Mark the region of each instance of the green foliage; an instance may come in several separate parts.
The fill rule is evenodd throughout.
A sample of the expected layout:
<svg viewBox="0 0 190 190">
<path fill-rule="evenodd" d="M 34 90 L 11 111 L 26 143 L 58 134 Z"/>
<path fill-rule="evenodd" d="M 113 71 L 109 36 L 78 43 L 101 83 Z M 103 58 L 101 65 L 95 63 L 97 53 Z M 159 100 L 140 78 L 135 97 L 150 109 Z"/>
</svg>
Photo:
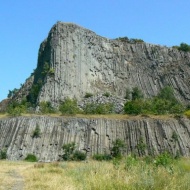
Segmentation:
<svg viewBox="0 0 190 190">
<path fill-rule="evenodd" d="M 129 39 L 128 37 L 120 37 L 115 39 L 123 42 L 132 43 L 142 43 L 145 42 L 141 39 L 137 39 L 133 38 Z"/>
<path fill-rule="evenodd" d="M 32 138 L 36 138 L 40 137 L 41 133 L 41 131 L 39 125 L 37 123 L 35 130 L 33 131 Z"/>
<path fill-rule="evenodd" d="M 42 74 L 45 75 L 47 75 L 49 73 L 50 67 L 48 62 L 45 62 L 43 68 Z"/>
<path fill-rule="evenodd" d="M 22 112 L 23 113 L 26 113 L 28 108 L 30 105 L 24 98 L 20 103 L 15 101 L 13 101 L 8 105 L 7 112 L 9 115 L 14 117 L 16 116 L 20 116 Z"/>
<path fill-rule="evenodd" d="M 50 68 L 48 73 L 51 77 L 52 76 L 55 74 L 55 70 L 52 68 Z"/>
<path fill-rule="evenodd" d="M 40 91 L 42 86 L 42 79 L 39 79 L 37 83 L 32 85 L 31 89 L 28 96 L 27 97 L 27 101 L 34 105 L 36 102 Z"/>
<path fill-rule="evenodd" d="M 40 109 L 41 113 L 45 114 L 48 113 L 55 113 L 55 109 L 52 107 L 51 102 L 47 102 L 43 101 L 44 102 L 40 102 Z"/>
<path fill-rule="evenodd" d="M 69 98 L 66 98 L 61 104 L 60 103 L 59 110 L 62 114 L 67 115 L 74 115 L 78 113 L 80 113 L 80 111 L 77 105 L 77 100 L 73 99 L 73 100 Z"/>
<path fill-rule="evenodd" d="M 7 148 L 3 148 L 0 152 L 0 160 L 8 158 L 7 157 Z"/>
<path fill-rule="evenodd" d="M 185 52 L 189 52 L 190 50 L 190 46 L 189 45 L 185 43 L 181 43 L 179 47 L 178 46 L 178 50 L 184 51 Z"/>
<path fill-rule="evenodd" d="M 124 98 L 130 100 L 131 98 L 131 91 L 128 87 L 126 90 L 126 94 Z"/>
<path fill-rule="evenodd" d="M 165 152 L 159 155 L 155 158 L 154 163 L 156 166 L 162 166 L 166 167 L 172 164 L 174 160 L 172 156 L 167 152 Z"/>
<path fill-rule="evenodd" d="M 174 131 L 173 132 L 171 138 L 176 142 L 177 142 L 179 137 L 177 133 Z"/>
<path fill-rule="evenodd" d="M 143 110 L 143 106 L 144 102 L 143 100 L 135 100 L 131 101 L 127 101 L 129 102 L 125 103 L 124 108 L 124 112 L 127 114 L 140 114 L 144 111 L 141 110 Z"/>
<path fill-rule="evenodd" d="M 133 166 L 137 165 L 138 161 L 136 157 L 132 155 L 128 155 L 126 158 L 125 163 L 125 169 L 128 170 L 132 168 Z"/>
<path fill-rule="evenodd" d="M 24 160 L 30 162 L 37 162 L 38 160 L 36 156 L 32 154 L 28 154 Z"/>
<path fill-rule="evenodd" d="M 63 157 L 63 159 L 67 161 L 68 160 L 72 160 L 73 155 L 75 148 L 75 144 L 73 141 L 72 143 L 64 144 L 62 148 L 63 148 L 64 153 L 62 157 Z"/>
<path fill-rule="evenodd" d="M 109 92 L 105 92 L 103 95 L 103 96 L 108 97 L 110 97 L 110 93 Z"/>
<path fill-rule="evenodd" d="M 167 86 L 162 89 L 161 90 L 157 96 L 158 99 L 162 99 L 170 101 L 174 103 L 178 102 L 177 101 L 177 99 L 175 98 L 173 89 L 169 86 Z"/>
<path fill-rule="evenodd" d="M 86 93 L 84 97 L 84 98 L 88 98 L 93 96 L 93 94 L 91 93 Z"/>
<path fill-rule="evenodd" d="M 112 157 L 117 158 L 121 158 L 124 152 L 124 150 L 126 147 L 125 142 L 124 141 L 120 139 L 116 139 L 113 143 L 112 142 L 113 146 L 111 149 L 111 153 Z"/>
<path fill-rule="evenodd" d="M 113 111 L 114 105 L 111 103 L 103 103 L 105 104 L 101 103 L 102 104 L 89 103 L 88 105 L 87 103 L 84 109 L 84 113 L 87 114 L 108 114 L 113 113 Z"/>
<path fill-rule="evenodd" d="M 20 90 L 15 88 L 13 90 L 9 90 L 9 92 L 7 96 L 9 98 L 11 98 Z"/>
<path fill-rule="evenodd" d="M 100 161 L 107 160 L 111 160 L 112 158 L 110 154 L 95 154 L 94 156 L 93 154 L 93 159 L 96 160 Z"/>
<path fill-rule="evenodd" d="M 138 89 L 133 89 L 132 100 L 125 103 L 124 108 L 125 113 L 130 114 L 174 114 L 179 114 L 184 112 L 184 106 L 178 102 L 174 95 L 172 88 L 167 86 L 168 87 L 163 88 L 157 96 L 153 98 L 144 100 L 138 91 Z"/>
<path fill-rule="evenodd" d="M 143 94 L 141 90 L 137 87 L 135 87 L 133 88 L 131 94 L 132 92 L 132 100 L 136 100 L 141 99 L 143 98 Z"/>
<path fill-rule="evenodd" d="M 74 151 L 72 160 L 77 161 L 87 160 L 86 159 L 87 156 L 86 153 L 76 150 L 77 151 Z"/>
<path fill-rule="evenodd" d="M 145 149 L 146 151 L 147 146 L 144 142 L 143 138 L 142 137 L 139 139 L 139 143 L 137 145 L 138 150 L 141 151 L 142 154 L 145 154 Z"/>
<path fill-rule="evenodd" d="M 86 154 L 82 152 L 77 150 L 75 152 L 75 149 L 76 147 L 74 142 L 69 143 L 62 146 L 64 147 L 62 147 L 64 152 L 63 157 L 62 155 L 63 160 L 68 161 L 72 160 L 77 161 L 85 160 L 86 158 Z"/>
</svg>

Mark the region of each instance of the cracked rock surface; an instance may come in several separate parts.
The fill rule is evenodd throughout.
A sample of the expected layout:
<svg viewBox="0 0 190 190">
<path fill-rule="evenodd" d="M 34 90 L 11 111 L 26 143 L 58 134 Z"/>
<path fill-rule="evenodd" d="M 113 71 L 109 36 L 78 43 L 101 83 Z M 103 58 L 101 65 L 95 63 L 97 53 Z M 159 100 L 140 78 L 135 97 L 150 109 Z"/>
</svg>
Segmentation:
<svg viewBox="0 0 190 190">
<path fill-rule="evenodd" d="M 150 118 L 126 119 L 106 119 L 100 118 L 96 119 L 94 118 L 90 119 L 84 118 L 36 116 L 31 117 L 21 117 L 2 119 L 0 121 L 0 149 L 6 147 L 8 148 L 7 153 L 9 160 L 21 160 L 25 158 L 27 154 L 35 154 L 39 160 L 48 162 L 51 161 L 61 160 L 62 150 L 63 145 L 71 142 L 75 142 L 78 150 L 87 152 L 88 156 L 99 153 L 110 153 L 110 149 L 112 146 L 112 142 L 117 139 L 121 139 L 125 141 L 126 145 L 125 153 L 127 154 L 134 153 L 138 155 L 158 154 L 166 150 L 170 152 L 174 155 L 179 154 L 185 156 L 190 156 L 190 120 L 185 118 L 178 119 L 154 119 Z M 33 137 L 33 133 L 37 125 L 40 129 L 40 137 Z M 141 148 L 142 143 L 145 144 L 145 149 Z"/>
</svg>

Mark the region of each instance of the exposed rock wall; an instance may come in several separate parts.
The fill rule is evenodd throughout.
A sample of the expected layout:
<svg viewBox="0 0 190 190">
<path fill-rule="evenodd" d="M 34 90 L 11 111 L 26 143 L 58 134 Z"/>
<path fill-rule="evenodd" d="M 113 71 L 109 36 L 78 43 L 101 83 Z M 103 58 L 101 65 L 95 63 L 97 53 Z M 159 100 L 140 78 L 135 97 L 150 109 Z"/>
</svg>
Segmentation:
<svg viewBox="0 0 190 190">
<path fill-rule="evenodd" d="M 40 77 L 45 62 L 49 63 L 50 66 L 54 72 L 54 75 L 47 75 L 44 80 L 44 84 L 41 89 L 38 99 L 40 101 L 48 101 L 52 102 L 54 106 L 58 105 L 59 101 L 64 99 L 65 96 L 74 97 L 80 100 L 84 96 L 86 92 L 90 92 L 94 94 L 109 92 L 114 95 L 122 98 L 125 96 L 126 88 L 139 87 L 144 93 L 146 98 L 156 95 L 164 86 L 169 85 L 173 88 L 177 99 L 186 104 L 188 104 L 190 97 L 190 53 L 185 53 L 174 48 L 170 48 L 146 43 L 133 43 L 123 42 L 119 40 L 111 40 L 97 35 L 93 32 L 73 24 L 59 22 L 53 26 L 49 33 L 48 37 L 41 45 L 39 51 L 38 63 L 34 79 L 36 83 Z"/>
<path fill-rule="evenodd" d="M 87 152 L 89 156 L 98 153 L 102 153 L 106 152 L 109 153 L 113 141 L 118 138 L 124 140 L 127 145 L 126 154 L 135 153 L 139 155 L 146 154 L 157 154 L 167 150 L 175 155 L 178 151 L 181 155 L 190 156 L 190 120 L 183 118 L 179 120 L 173 119 L 157 119 L 145 118 L 117 120 L 118 119 L 102 119 L 104 118 L 94 119 L 77 118 L 55 117 L 35 116 L 33 117 L 21 117 L 5 119 L 0 119 L 0 149 L 7 146 L 8 150 L 7 152 L 9 160 L 15 160 L 24 159 L 28 153 L 34 154 L 42 161 L 51 161 L 60 160 L 62 153 L 62 145 L 74 141 L 77 145 L 77 149 Z M 36 138 L 32 138 L 33 133 L 37 125 L 40 127 L 41 133 L 40 137 Z M 146 145 L 145 151 L 143 154 L 142 143 Z"/>
</svg>

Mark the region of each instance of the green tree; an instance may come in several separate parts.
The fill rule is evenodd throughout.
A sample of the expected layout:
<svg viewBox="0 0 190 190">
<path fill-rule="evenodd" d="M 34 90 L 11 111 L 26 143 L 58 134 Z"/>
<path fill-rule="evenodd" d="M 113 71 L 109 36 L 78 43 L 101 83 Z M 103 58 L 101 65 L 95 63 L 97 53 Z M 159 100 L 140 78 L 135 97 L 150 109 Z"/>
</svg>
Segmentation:
<svg viewBox="0 0 190 190">
<path fill-rule="evenodd" d="M 189 45 L 185 43 L 181 43 L 179 47 L 178 46 L 178 50 L 184 51 L 185 52 L 189 52 L 190 50 L 190 46 Z"/>
</svg>

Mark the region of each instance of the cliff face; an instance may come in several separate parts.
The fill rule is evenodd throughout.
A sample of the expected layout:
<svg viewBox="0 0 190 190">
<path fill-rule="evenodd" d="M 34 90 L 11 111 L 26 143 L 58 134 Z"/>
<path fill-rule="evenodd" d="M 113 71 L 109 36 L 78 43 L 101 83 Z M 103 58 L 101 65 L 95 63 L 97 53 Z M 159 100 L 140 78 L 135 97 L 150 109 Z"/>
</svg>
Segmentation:
<svg viewBox="0 0 190 190">
<path fill-rule="evenodd" d="M 34 116 L 35 117 L 20 117 L 0 120 L 0 149 L 7 146 L 8 150 L 7 152 L 9 160 L 17 160 L 24 159 L 28 153 L 34 154 L 42 161 L 51 161 L 60 160 L 63 153 L 62 150 L 62 145 L 71 142 L 75 142 L 78 150 L 84 151 L 88 153 L 88 155 L 92 155 L 96 153 L 109 153 L 112 142 L 118 138 L 124 140 L 127 146 L 125 151 L 127 155 L 132 152 L 138 155 L 151 154 L 157 154 L 167 150 L 175 155 L 179 153 L 184 156 L 190 156 L 190 120 L 183 118 L 179 120 L 173 119 L 153 119 L 149 118 L 127 119 L 122 120 L 104 119 L 100 118 L 96 119 L 74 118 Z M 40 129 L 40 137 L 36 138 L 32 136 L 37 125 Z"/>
<path fill-rule="evenodd" d="M 48 37 L 41 45 L 39 51 L 38 63 L 36 71 L 34 75 L 34 84 L 43 79 L 43 84 L 38 96 L 38 101 L 50 101 L 55 107 L 63 98 L 68 96 L 72 98 L 75 97 L 79 100 L 84 96 L 86 92 L 91 92 L 92 94 L 110 92 L 114 95 L 123 98 L 127 88 L 138 87 L 143 91 L 145 97 L 150 97 L 156 95 L 164 86 L 169 85 L 173 87 L 176 98 L 186 104 L 187 104 L 190 99 L 190 53 L 186 53 L 173 48 L 169 48 L 145 43 L 133 43 L 123 42 L 119 40 L 111 40 L 97 35 L 93 32 L 73 24 L 59 22 L 53 26 L 49 33 Z M 53 74 L 47 75 L 41 79 L 44 67 L 43 66 L 48 63 Z"/>
</svg>

